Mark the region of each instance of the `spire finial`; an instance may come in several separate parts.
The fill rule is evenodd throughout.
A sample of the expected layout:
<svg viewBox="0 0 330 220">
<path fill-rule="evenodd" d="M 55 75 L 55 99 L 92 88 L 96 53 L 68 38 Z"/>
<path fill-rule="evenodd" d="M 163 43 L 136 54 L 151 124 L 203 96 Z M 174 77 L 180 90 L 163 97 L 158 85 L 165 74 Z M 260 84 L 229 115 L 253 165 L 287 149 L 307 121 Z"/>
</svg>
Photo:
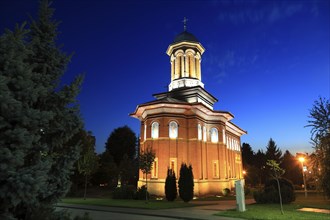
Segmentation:
<svg viewBox="0 0 330 220">
<path fill-rule="evenodd" d="M 187 29 L 187 22 L 188 20 L 185 16 L 183 21 L 184 25 L 184 31 L 188 30 Z"/>
</svg>

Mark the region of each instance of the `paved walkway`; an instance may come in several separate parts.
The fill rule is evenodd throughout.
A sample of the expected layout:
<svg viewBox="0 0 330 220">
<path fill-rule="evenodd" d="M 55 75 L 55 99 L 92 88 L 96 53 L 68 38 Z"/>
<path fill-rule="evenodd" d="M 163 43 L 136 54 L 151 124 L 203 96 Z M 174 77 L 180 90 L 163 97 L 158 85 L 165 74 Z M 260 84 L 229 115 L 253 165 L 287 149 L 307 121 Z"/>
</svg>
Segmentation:
<svg viewBox="0 0 330 220">
<path fill-rule="evenodd" d="M 102 206 L 82 205 L 69 204 L 59 203 L 57 207 L 60 209 L 66 209 L 76 215 L 78 214 L 81 215 L 86 212 L 89 212 L 91 217 L 95 220 L 116 219 L 180 219 L 196 220 L 209 219 L 215 219 L 232 220 L 233 218 L 214 216 L 214 214 L 220 211 L 236 208 L 236 201 L 232 200 L 228 201 L 194 201 L 191 203 L 201 205 L 199 206 L 183 208 L 163 209 L 158 210 L 140 209 L 131 208 L 111 207 Z M 246 204 L 254 203 L 253 199 L 246 200 Z"/>
</svg>

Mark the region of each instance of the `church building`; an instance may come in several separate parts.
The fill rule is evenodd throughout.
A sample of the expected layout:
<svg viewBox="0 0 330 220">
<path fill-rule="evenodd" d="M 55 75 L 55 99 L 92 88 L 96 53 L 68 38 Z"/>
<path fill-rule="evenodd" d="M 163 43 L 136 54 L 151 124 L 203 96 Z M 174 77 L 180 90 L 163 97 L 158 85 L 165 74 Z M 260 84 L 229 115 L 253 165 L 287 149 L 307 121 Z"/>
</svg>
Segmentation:
<svg viewBox="0 0 330 220">
<path fill-rule="evenodd" d="M 170 59 L 170 82 L 167 92 L 153 94 L 155 100 L 138 105 L 135 111 L 131 116 L 140 120 L 141 126 L 140 149 L 152 148 L 156 155 L 151 172 L 148 176 L 148 192 L 157 195 L 164 195 L 165 189 L 165 182 L 168 167 L 173 169 L 178 181 L 181 164 L 185 163 L 192 166 L 194 179 L 194 194 L 198 196 L 218 194 L 225 188 L 233 189 L 235 180 L 243 179 L 242 166 L 241 144 L 240 137 L 246 132 L 230 121 L 235 117 L 229 111 L 213 110 L 213 104 L 219 100 L 203 88 L 201 62 L 205 49 L 195 36 L 187 31 L 184 25 L 184 31 L 175 37 L 174 41 L 169 45 L 166 52 Z M 138 185 L 140 187 L 146 183 L 146 177 L 140 170 Z"/>
</svg>

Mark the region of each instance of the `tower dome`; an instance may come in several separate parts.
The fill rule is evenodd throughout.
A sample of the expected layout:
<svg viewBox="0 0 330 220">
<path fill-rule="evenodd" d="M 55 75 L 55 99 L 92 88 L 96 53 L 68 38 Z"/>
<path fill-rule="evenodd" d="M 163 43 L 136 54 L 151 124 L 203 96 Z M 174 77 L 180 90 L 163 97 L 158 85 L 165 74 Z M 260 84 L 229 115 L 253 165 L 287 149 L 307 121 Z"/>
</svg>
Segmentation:
<svg viewBox="0 0 330 220">
<path fill-rule="evenodd" d="M 192 34 L 186 31 L 183 31 L 183 32 L 177 35 L 172 43 L 173 44 L 185 41 L 188 42 L 193 42 L 197 43 L 199 42 L 197 38 Z"/>
</svg>

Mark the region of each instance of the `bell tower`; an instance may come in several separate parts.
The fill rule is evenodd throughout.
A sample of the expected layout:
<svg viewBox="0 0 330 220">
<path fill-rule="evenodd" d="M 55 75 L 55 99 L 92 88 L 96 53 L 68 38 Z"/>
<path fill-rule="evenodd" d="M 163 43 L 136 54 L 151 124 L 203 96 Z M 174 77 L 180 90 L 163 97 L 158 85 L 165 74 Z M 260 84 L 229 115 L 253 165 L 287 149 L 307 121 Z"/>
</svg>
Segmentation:
<svg viewBox="0 0 330 220">
<path fill-rule="evenodd" d="M 169 85 L 169 91 L 179 88 L 185 87 L 189 87 L 200 86 L 204 89 L 204 85 L 201 80 L 202 79 L 201 72 L 201 57 L 205 50 L 205 49 L 193 34 L 187 32 L 186 23 L 187 19 L 184 17 L 184 31 L 176 36 L 173 42 L 169 46 L 166 52 L 170 57 L 171 69 L 171 82 Z"/>
</svg>

